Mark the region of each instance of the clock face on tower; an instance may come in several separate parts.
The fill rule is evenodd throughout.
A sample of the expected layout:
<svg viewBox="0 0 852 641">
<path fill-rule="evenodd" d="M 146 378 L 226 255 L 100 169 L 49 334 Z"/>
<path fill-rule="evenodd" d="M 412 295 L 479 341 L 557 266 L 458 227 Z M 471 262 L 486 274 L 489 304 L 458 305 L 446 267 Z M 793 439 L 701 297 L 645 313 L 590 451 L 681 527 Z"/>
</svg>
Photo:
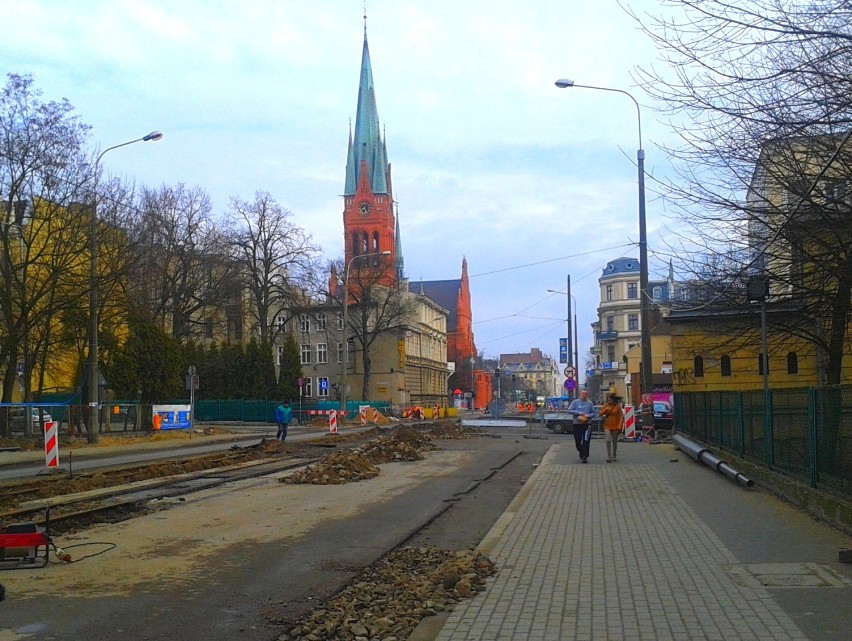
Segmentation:
<svg viewBox="0 0 852 641">
<path fill-rule="evenodd" d="M 371 209 L 370 203 L 366 201 L 364 201 L 360 203 L 359 207 L 359 211 L 361 215 L 365 216 L 369 214 Z"/>
</svg>

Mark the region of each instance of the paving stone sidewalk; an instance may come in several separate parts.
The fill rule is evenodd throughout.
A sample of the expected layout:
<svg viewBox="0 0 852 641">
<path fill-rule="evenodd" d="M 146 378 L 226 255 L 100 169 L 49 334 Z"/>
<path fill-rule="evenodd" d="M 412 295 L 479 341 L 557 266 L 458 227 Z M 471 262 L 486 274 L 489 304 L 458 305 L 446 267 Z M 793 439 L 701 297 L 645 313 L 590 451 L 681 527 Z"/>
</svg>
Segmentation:
<svg viewBox="0 0 852 641">
<path fill-rule="evenodd" d="M 523 639 L 534 641 L 681 641 L 685 640 L 802 641 L 809 639 L 763 584 L 754 578 L 663 473 L 661 465 L 678 463 L 692 481 L 706 484 L 708 493 L 720 488 L 737 496 L 737 490 L 721 485 L 732 482 L 686 457 L 670 447 L 621 443 L 618 463 L 607 464 L 593 454 L 589 465 L 579 465 L 573 443 L 565 442 L 552 446 L 503 519 L 497 523 L 481 546 L 500 569 L 485 591 L 455 607 L 436 638 L 440 641 Z M 849 579 L 828 571 L 829 576 L 847 596 L 852 595 Z M 845 639 L 851 627 L 824 638 Z"/>
</svg>

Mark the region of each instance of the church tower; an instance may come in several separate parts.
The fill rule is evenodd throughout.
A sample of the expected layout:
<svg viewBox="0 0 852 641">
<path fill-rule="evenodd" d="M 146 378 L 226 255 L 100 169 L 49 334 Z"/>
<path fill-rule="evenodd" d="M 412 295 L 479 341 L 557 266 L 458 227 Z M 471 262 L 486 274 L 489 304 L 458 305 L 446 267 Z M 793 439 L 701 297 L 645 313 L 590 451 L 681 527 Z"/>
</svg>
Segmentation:
<svg viewBox="0 0 852 641">
<path fill-rule="evenodd" d="M 365 15 L 364 36 L 354 133 L 350 130 L 345 179 L 343 221 L 344 219 L 345 259 L 344 269 L 354 257 L 366 254 L 380 254 L 386 251 L 391 253 L 380 262 L 386 271 L 380 282 L 388 286 L 397 286 L 402 275 L 402 260 L 393 198 L 391 178 L 391 167 L 387 159 L 387 149 L 383 134 L 380 130 L 367 36 Z"/>
</svg>

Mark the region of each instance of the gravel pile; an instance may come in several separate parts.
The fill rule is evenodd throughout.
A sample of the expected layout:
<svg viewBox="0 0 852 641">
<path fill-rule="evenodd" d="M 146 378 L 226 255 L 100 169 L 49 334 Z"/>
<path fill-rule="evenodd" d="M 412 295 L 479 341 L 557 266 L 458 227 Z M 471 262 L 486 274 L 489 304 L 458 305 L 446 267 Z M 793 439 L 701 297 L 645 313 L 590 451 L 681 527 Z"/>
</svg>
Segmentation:
<svg viewBox="0 0 852 641">
<path fill-rule="evenodd" d="M 353 451 L 337 452 L 323 456 L 318 462 L 281 478 L 281 482 L 291 484 L 315 484 L 319 485 L 338 484 L 372 478 L 379 474 L 379 468 L 368 458 Z"/>
<path fill-rule="evenodd" d="M 408 427 L 397 427 L 389 434 L 370 441 L 349 451 L 336 452 L 322 457 L 315 463 L 280 479 L 283 483 L 296 484 L 338 484 L 374 478 L 379 472 L 378 464 L 393 462 L 414 461 L 423 459 L 421 451 L 434 448 L 430 438 Z"/>
<path fill-rule="evenodd" d="M 471 597 L 484 588 L 486 578 L 496 572 L 493 563 L 476 551 L 457 552 L 421 547 L 403 547 L 392 551 L 359 575 L 350 585 L 320 607 L 308 613 L 293 623 L 289 631 L 279 637 L 279 641 L 404 641 L 423 618 L 451 608 L 461 599 Z"/>
<path fill-rule="evenodd" d="M 472 438 L 471 434 L 465 431 L 458 422 L 449 423 L 445 422 L 443 423 L 435 423 L 428 433 L 429 437 L 433 439 L 456 440 Z"/>
</svg>

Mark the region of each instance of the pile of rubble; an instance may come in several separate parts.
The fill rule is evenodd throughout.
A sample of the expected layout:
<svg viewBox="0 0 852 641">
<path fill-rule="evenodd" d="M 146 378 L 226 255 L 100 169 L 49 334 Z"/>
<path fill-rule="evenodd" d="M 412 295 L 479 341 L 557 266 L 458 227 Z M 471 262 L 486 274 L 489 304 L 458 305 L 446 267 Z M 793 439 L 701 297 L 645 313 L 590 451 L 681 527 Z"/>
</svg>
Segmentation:
<svg viewBox="0 0 852 641">
<path fill-rule="evenodd" d="M 451 608 L 459 599 L 471 597 L 484 588 L 486 578 L 496 572 L 493 563 L 476 551 L 455 552 L 430 548 L 403 547 L 392 551 L 359 575 L 350 585 L 321 607 L 301 617 L 289 631 L 279 637 L 279 641 L 367 641 L 373 639 L 390 641 L 407 639 L 412 631 L 423 618 Z"/>
<path fill-rule="evenodd" d="M 316 463 L 281 478 L 279 481 L 290 484 L 316 484 L 320 485 L 339 484 L 373 478 L 379 474 L 379 468 L 366 457 L 353 451 L 335 452 L 324 456 Z"/>
<path fill-rule="evenodd" d="M 428 437 L 406 427 L 397 427 L 390 434 L 379 437 L 349 451 L 337 452 L 321 457 L 317 462 L 280 479 L 283 483 L 294 484 L 337 484 L 368 479 L 376 476 L 379 472 L 378 464 L 395 462 L 423 460 L 422 450 L 430 449 L 434 447 Z"/>
<path fill-rule="evenodd" d="M 430 437 L 434 439 L 455 440 L 471 438 L 471 435 L 463 429 L 459 422 L 441 422 L 434 424 L 428 433 Z"/>
</svg>

